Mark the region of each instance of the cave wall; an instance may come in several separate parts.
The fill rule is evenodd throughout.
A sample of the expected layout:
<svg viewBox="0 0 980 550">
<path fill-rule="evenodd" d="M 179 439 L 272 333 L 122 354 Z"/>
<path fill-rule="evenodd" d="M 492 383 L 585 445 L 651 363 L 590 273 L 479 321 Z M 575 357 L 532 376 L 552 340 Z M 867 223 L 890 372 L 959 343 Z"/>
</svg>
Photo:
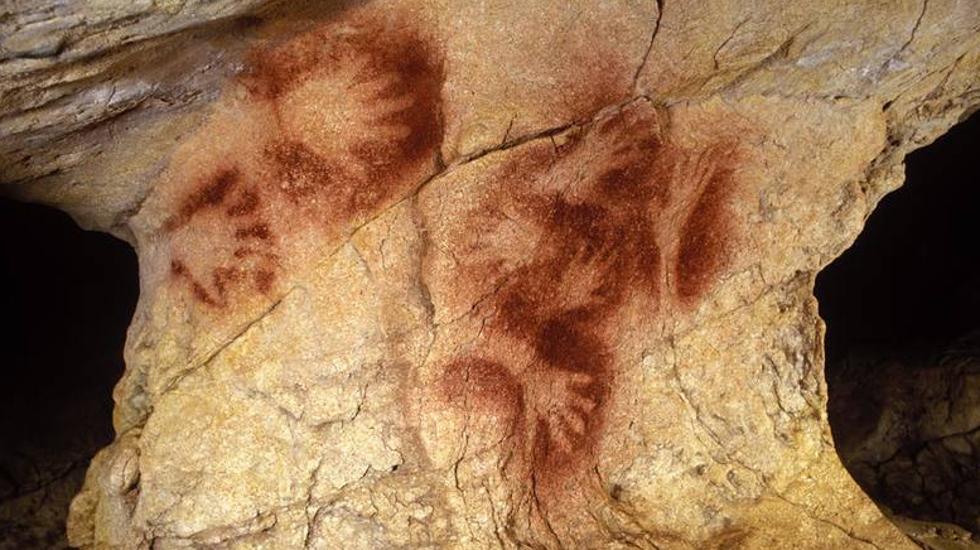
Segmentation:
<svg viewBox="0 0 980 550">
<path fill-rule="evenodd" d="M 95 458 L 68 522 L 71 542 L 83 547 L 213 545 L 230 547 L 435 546 L 633 546 L 663 548 L 910 547 L 841 467 L 827 424 L 821 322 L 812 293 L 814 275 L 852 242 L 881 196 L 901 184 L 903 155 L 931 141 L 977 104 L 978 8 L 972 2 L 622 2 L 568 4 L 551 2 L 167 3 L 40 8 L 18 2 L 5 20 L 0 155 L 5 194 L 64 208 L 82 224 L 126 238 L 139 255 L 141 295 L 125 347 L 126 372 L 114 392 L 116 441 Z"/>
</svg>

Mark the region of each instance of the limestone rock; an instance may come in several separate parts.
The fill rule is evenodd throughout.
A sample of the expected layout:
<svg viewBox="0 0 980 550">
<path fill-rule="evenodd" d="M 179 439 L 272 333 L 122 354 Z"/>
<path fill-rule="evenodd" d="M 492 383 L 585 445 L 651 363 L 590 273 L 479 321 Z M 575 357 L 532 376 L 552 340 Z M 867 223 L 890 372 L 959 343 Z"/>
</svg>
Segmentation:
<svg viewBox="0 0 980 550">
<path fill-rule="evenodd" d="M 17 28 L 4 43 L 3 132 L 0 161 L 8 194 L 64 207 L 83 224 L 128 238 L 139 253 L 142 296 L 126 343 L 127 372 L 115 391 L 118 440 L 95 459 L 68 522 L 72 542 L 83 547 L 362 548 L 400 547 L 891 548 L 914 547 L 853 482 L 835 453 L 827 422 L 821 324 L 811 292 L 814 274 L 852 241 L 881 195 L 900 184 L 903 155 L 933 139 L 980 102 L 980 6 L 970 0 L 918 2 L 466 1 L 268 4 L 254 2 L 86 3 L 41 15 L 17 4 L 5 23 Z"/>
</svg>

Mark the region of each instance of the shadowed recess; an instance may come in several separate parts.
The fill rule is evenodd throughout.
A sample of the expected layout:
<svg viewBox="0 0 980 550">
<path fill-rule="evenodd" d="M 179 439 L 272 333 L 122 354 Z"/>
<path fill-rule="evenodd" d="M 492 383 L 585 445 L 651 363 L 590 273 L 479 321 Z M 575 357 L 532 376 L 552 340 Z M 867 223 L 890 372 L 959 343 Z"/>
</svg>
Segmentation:
<svg viewBox="0 0 980 550">
<path fill-rule="evenodd" d="M 871 497 L 899 515 L 924 520 L 954 523 L 980 534 L 980 426 L 975 426 L 976 395 L 980 395 L 980 250 L 980 180 L 975 150 L 980 142 L 980 116 L 974 115 L 931 145 L 908 156 L 905 185 L 882 200 L 854 245 L 818 275 L 815 291 L 827 327 L 826 342 L 829 415 L 838 452 L 851 474 Z"/>
<path fill-rule="evenodd" d="M 91 456 L 113 440 L 111 391 L 122 373 L 125 334 L 138 297 L 137 262 L 131 247 L 107 234 L 81 230 L 66 214 L 47 207 L 0 200 L 0 276 L 4 291 L 4 313 L 9 322 L 0 334 L 4 383 L 0 384 L 0 541 L 18 548 L 66 548 L 64 525 L 69 501 L 80 487 Z"/>
</svg>

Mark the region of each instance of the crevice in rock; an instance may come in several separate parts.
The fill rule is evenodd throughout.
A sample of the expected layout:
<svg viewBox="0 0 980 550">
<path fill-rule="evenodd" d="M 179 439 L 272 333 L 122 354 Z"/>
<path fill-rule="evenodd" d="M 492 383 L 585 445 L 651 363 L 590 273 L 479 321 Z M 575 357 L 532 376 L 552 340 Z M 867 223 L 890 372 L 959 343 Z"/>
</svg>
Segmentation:
<svg viewBox="0 0 980 550">
<path fill-rule="evenodd" d="M 122 347 L 138 294 L 136 255 L 128 245 L 104 233 L 83 231 L 65 213 L 46 207 L 0 199 L 0 279 L 3 283 L 5 312 L 8 323 L 2 335 L 3 382 L 0 386 L 0 548 L 67 548 L 64 528 L 69 502 L 81 486 L 90 458 L 113 439 L 111 393 L 123 370 Z"/>
<path fill-rule="evenodd" d="M 859 536 L 851 531 L 832 521 L 822 517 L 815 515 L 805 506 L 789 499 L 778 493 L 775 493 L 776 498 L 783 502 L 800 510 L 808 517 L 822 524 L 827 525 L 863 546 L 870 546 L 878 550 L 882 550 L 880 546 L 869 540 Z"/>
<path fill-rule="evenodd" d="M 656 0 L 657 10 L 656 18 L 653 24 L 653 28 L 650 34 L 650 40 L 644 52 L 643 56 L 634 73 L 632 81 L 633 81 L 632 88 L 634 96 L 637 95 L 637 89 L 640 78 L 646 66 L 656 38 L 660 28 L 663 17 L 666 0 Z"/>
<path fill-rule="evenodd" d="M 974 542 L 980 543 L 980 249 L 977 245 L 980 221 L 976 213 L 980 198 L 974 152 L 980 140 L 980 116 L 973 116 L 932 145 L 907 157 L 906 185 L 882 200 L 854 245 L 818 276 L 815 292 L 820 302 L 821 315 L 826 321 L 826 372 L 829 394 L 828 411 L 837 451 L 852 476 L 878 505 L 898 519 L 956 525 L 973 533 Z"/>
<path fill-rule="evenodd" d="M 200 369 L 207 366 L 230 347 L 241 340 L 251 329 L 272 315 L 289 295 L 296 290 L 296 286 L 289 289 L 247 322 L 242 325 L 224 341 L 216 347 L 208 351 L 201 359 L 192 361 L 183 369 L 177 373 L 168 381 L 161 394 L 171 391 L 175 388 L 186 378 Z"/>
</svg>

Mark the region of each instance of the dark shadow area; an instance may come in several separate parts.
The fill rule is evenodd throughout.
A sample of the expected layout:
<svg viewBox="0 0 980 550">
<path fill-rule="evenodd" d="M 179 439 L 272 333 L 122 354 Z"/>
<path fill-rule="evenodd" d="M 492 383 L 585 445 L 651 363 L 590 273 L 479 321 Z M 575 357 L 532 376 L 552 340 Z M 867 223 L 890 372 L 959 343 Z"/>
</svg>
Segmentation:
<svg viewBox="0 0 980 550">
<path fill-rule="evenodd" d="M 0 334 L 0 343 L 3 383 L 0 387 L 0 548 L 65 548 L 64 522 L 69 502 L 81 485 L 90 458 L 113 438 L 111 390 L 122 374 L 124 337 L 138 297 L 137 258 L 129 245 L 108 235 L 81 230 L 65 213 L 46 207 L 0 200 L 0 282 L 7 326 Z"/>
<path fill-rule="evenodd" d="M 827 325 L 826 344 L 830 420 L 839 454 L 854 478 L 876 502 L 897 515 L 913 519 L 955 524 L 973 533 L 980 533 L 980 332 L 980 150 L 980 115 L 974 115 L 929 146 L 907 157 L 906 185 L 882 200 L 854 245 L 818 275 L 815 292 Z"/>
<path fill-rule="evenodd" d="M 980 116 L 973 116 L 927 147 L 916 151 L 907 158 L 906 182 L 903 187 L 885 197 L 869 219 L 864 230 L 852 247 L 819 274 L 816 287 L 821 314 L 828 324 L 826 347 L 828 363 L 834 363 L 858 347 L 866 345 L 925 349 L 939 347 L 980 325 L 980 157 Z"/>
</svg>

